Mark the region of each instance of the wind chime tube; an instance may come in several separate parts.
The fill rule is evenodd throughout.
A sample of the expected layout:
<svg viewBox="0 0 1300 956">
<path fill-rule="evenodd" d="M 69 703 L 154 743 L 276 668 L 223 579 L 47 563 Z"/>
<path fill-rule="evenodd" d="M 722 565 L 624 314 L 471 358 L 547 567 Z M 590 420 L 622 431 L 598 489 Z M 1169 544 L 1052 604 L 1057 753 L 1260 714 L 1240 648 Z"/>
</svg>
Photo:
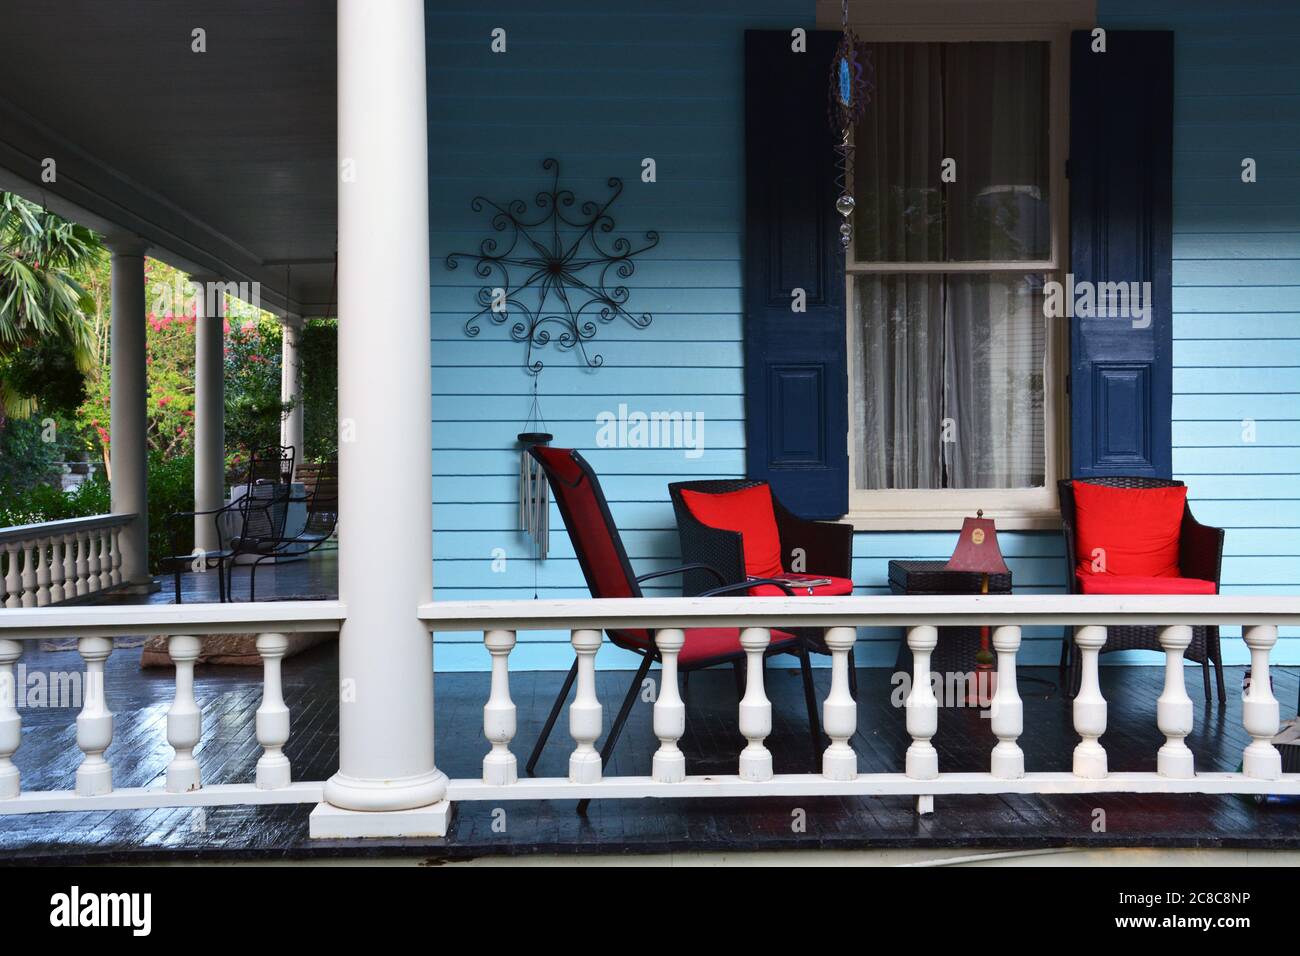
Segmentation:
<svg viewBox="0 0 1300 956">
<path fill-rule="evenodd" d="M 525 433 L 517 436 L 523 447 L 521 454 L 519 492 L 519 529 L 534 541 L 537 559 L 543 560 L 547 557 L 549 546 L 549 488 L 545 473 L 540 464 L 528 451 L 534 446 L 547 444 L 553 437 L 545 433 Z"/>
</svg>

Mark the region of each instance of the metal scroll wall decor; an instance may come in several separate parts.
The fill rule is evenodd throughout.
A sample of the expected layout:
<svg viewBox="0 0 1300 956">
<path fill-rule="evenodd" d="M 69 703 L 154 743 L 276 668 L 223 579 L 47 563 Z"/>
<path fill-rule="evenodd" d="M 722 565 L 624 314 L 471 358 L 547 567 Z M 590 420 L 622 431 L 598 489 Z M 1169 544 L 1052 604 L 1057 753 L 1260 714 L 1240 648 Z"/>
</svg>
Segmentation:
<svg viewBox="0 0 1300 956">
<path fill-rule="evenodd" d="M 836 185 L 838 192 L 835 207 L 843 218 L 839 229 L 841 245 L 847 250 L 853 239 L 852 215 L 856 202 L 848 186 L 854 151 L 852 128 L 860 121 L 870 100 L 872 64 L 869 52 L 848 25 L 848 0 L 842 0 L 842 35 L 832 61 L 829 81 L 828 114 L 831 127 L 838 135 L 835 146 L 837 157 Z"/>
<path fill-rule="evenodd" d="M 508 325 L 510 338 L 525 345 L 524 368 L 533 378 L 533 401 L 523 430 L 516 438 L 520 447 L 519 498 L 519 530 L 533 540 L 537 560 L 546 559 L 549 542 L 549 490 L 545 474 L 529 453 L 531 447 L 552 441 L 541 414 L 537 385 L 545 364 L 536 353 L 552 343 L 560 352 L 575 351 L 584 366 L 593 370 L 604 364 L 602 355 L 587 350 L 599 327 L 620 318 L 639 330 L 648 327 L 653 319 L 649 312 L 634 313 L 627 308 L 631 292 L 624 283 L 636 273 L 635 257 L 659 245 L 659 233 L 648 230 L 637 245 L 624 236 L 613 236 L 616 224 L 609 211 L 623 190 L 622 180 L 612 176 L 606 181 L 611 193 L 605 200 L 578 202 L 572 190 L 559 188 L 559 161 L 547 157 L 541 167 L 552 174 L 551 188 L 537 192 L 531 207 L 523 199 L 499 203 L 480 195 L 471 200 L 474 212 L 492 210 L 491 226 L 498 235 L 483 239 L 476 253 L 453 252 L 446 257 L 447 269 L 458 269 L 461 260 L 472 262 L 475 274 L 485 282 L 475 296 L 481 308 L 464 323 L 465 335 L 478 338 L 485 319 L 496 325 Z"/>
</svg>

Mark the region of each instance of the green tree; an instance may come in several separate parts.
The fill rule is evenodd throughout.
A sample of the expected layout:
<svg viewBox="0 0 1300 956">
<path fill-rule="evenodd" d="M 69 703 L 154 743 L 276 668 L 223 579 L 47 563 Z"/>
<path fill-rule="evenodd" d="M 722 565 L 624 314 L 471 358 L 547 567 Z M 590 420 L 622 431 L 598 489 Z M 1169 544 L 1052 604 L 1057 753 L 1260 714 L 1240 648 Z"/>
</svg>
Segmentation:
<svg viewBox="0 0 1300 956">
<path fill-rule="evenodd" d="M 90 229 L 67 221 L 14 194 L 0 192 L 0 416 L 27 418 L 40 407 L 72 409 L 81 401 L 82 377 L 95 363 L 91 323 L 86 314 L 95 307 L 91 297 L 74 276 L 75 270 L 105 255 L 102 244 Z"/>
</svg>

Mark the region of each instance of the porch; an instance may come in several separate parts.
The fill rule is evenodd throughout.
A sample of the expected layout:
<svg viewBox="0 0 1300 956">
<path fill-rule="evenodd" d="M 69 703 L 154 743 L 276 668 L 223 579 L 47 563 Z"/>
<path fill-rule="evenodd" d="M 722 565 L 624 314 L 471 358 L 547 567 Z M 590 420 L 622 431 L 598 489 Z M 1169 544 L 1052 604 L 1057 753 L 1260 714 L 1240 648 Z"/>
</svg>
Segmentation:
<svg viewBox="0 0 1300 956">
<path fill-rule="evenodd" d="M 314 840 L 308 835 L 311 805 L 174 807 L 4 817 L 0 830 L 0 853 L 6 861 L 81 862 L 326 859 L 363 856 L 447 861 L 545 855 L 671 854 L 685 859 L 737 852 L 819 850 L 851 853 L 841 859 L 887 862 L 953 861 L 993 853 L 1026 854 L 1139 847 L 1157 850 L 1300 850 L 1300 806 L 1259 806 L 1237 795 L 1113 794 L 1091 795 L 967 795 L 940 798 L 934 814 L 917 816 L 909 797 L 820 796 L 661 800 L 596 800 L 582 817 L 571 799 L 505 803 L 488 799 L 461 803 L 448 836 L 354 841 Z M 123 648 L 108 659 L 106 684 L 118 727 L 107 755 L 123 787 L 159 785 L 171 756 L 162 723 L 174 692 L 169 673 L 138 670 L 139 649 Z M 199 666 L 194 691 L 204 712 L 202 742 L 195 752 L 206 776 L 251 780 L 260 751 L 250 731 L 260 699 L 257 669 Z M 284 749 L 298 777 L 320 780 L 332 773 L 338 762 L 337 649 L 329 643 L 284 662 L 284 695 L 295 729 Z M 1105 668 L 1101 689 L 1110 704 L 1109 727 L 1102 739 L 1116 771 L 1152 771 L 1161 738 L 1152 721 L 1152 703 L 1160 690 L 1158 668 Z M 731 675 L 708 670 L 692 677 L 683 748 L 691 774 L 729 774 L 740 744 Z M 477 776 L 483 756 L 482 709 L 490 679 L 486 674 L 438 674 L 435 679 L 438 763 L 453 779 Z M 859 728 L 850 741 L 863 773 L 887 772 L 901 766 L 909 742 L 901 709 L 890 706 L 890 670 L 861 669 Z M 1056 668 L 1027 668 L 1025 755 L 1031 767 L 1068 772 L 1074 743 L 1069 702 L 1049 686 L 1060 680 Z M 38 791 L 69 788 L 80 756 L 69 729 L 74 712 L 45 709 L 29 718 L 25 745 L 14 758 L 26 785 Z M 777 718 L 769 744 L 777 772 L 804 769 L 808 743 L 797 670 L 772 665 L 766 684 Z M 1248 739 L 1240 728 L 1240 697 L 1234 693 L 1226 706 L 1198 704 L 1189 744 L 1205 771 L 1235 771 Z M 945 771 L 977 773 L 987 767 L 990 723 L 973 708 L 944 707 L 934 741 Z M 519 704 L 519 742 L 532 743 L 563 677 L 557 672 L 533 672 L 516 676 L 512 689 Z M 656 747 L 650 704 L 637 703 L 608 771 L 613 776 L 644 772 Z M 607 713 L 616 709 L 627 683 L 627 671 L 599 673 L 596 692 Z M 63 672 L 80 666 L 74 650 L 30 653 L 27 667 Z M 558 733 L 537 767 L 541 777 L 564 777 L 569 750 Z M 1274 671 L 1276 693 L 1287 702 L 1295 700 L 1300 671 L 1283 667 Z M 1240 686 L 1242 667 L 1228 668 L 1229 686 Z M 795 809 L 803 810 L 807 829 L 795 828 Z M 826 691 L 828 674 L 818 671 L 819 696 Z M 1105 811 L 1104 829 L 1097 828 L 1097 809 Z"/>
</svg>

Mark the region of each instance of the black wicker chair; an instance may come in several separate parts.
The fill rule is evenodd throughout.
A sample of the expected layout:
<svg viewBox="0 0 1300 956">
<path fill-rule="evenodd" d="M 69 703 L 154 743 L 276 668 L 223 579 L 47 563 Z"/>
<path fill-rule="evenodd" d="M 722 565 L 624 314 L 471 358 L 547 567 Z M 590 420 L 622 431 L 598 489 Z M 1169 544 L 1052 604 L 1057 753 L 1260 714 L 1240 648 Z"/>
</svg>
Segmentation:
<svg viewBox="0 0 1300 956">
<path fill-rule="evenodd" d="M 686 565 L 635 576 L 595 472 L 577 450 L 535 445 L 527 450 L 544 470 L 593 598 L 642 598 L 641 584 L 648 580 L 700 570 L 714 578 L 714 587 L 699 593 L 706 596 L 740 592 L 757 583 L 769 583 L 790 592 L 781 582 L 761 580 L 738 585 L 726 585 L 718 572 L 699 565 Z M 660 659 L 653 631 L 646 629 L 609 630 L 610 642 L 643 657 L 618 712 L 601 749 L 602 766 L 607 764 L 651 663 Z M 791 634 L 779 638 L 775 633 L 765 656 L 787 653 L 800 658 L 812 744 L 810 767 L 817 772 L 823 743 L 807 648 L 802 636 Z M 736 632 L 733 642 L 717 642 L 717 648 L 687 660 L 685 647 L 678 668 L 683 677 L 694 670 L 747 659 L 739 644 L 739 628 Z M 526 772 L 531 775 L 577 676 L 576 660 L 566 677 L 526 765 Z M 708 628 L 686 628 L 686 648 L 696 639 L 706 646 Z M 588 800 L 579 802 L 579 812 L 584 812 Z"/>
<path fill-rule="evenodd" d="M 767 484 L 757 479 L 717 479 L 670 483 L 669 489 L 674 508 L 683 562 L 715 568 L 727 584 L 738 584 L 746 580 L 742 533 L 705 525 L 693 515 L 681 494 L 682 490 L 708 494 L 723 494 Z M 808 573 L 852 579 L 853 528 L 846 524 L 803 519 L 786 509 L 773 493 L 772 500 L 781 548 L 783 570 L 790 574 L 793 554 L 801 554 Z M 699 571 L 688 571 L 683 577 L 683 596 L 698 595 L 715 583 Z M 816 628 L 795 629 L 815 652 L 830 655 L 822 631 Z M 851 651 L 848 658 L 851 690 L 856 697 L 856 670 L 854 657 Z"/>
<path fill-rule="evenodd" d="M 258 555 L 250 565 L 249 588 L 249 602 L 255 601 L 255 579 L 258 568 L 264 563 L 286 558 L 301 558 L 324 547 L 333 540 L 338 518 L 338 483 L 336 462 L 326 462 L 312 469 L 312 485 L 304 498 L 287 497 L 285 504 L 306 501 L 306 519 L 302 530 L 294 535 L 284 535 L 285 523 L 281 521 L 281 538 L 261 537 L 253 538 L 242 553 Z M 284 488 L 291 487 L 282 485 L 275 487 Z M 233 587 L 230 593 L 233 601 Z"/>
<path fill-rule="evenodd" d="M 1222 529 L 1201 525 L 1193 516 L 1189 506 L 1185 506 L 1180 533 L 1179 568 L 1184 576 L 1214 581 L 1217 593 L 1220 582 L 1224 534 Z M 1183 656 L 1202 665 L 1206 701 L 1212 700 L 1209 673 L 1209 664 L 1214 663 L 1219 701 L 1226 699 L 1218 626 L 1203 626 L 1192 628 L 1192 642 Z M 1058 480 L 1059 497 L 1066 551 L 1067 571 L 1070 593 L 1082 593 L 1076 573 L 1076 515 L 1072 480 Z M 1136 649 L 1162 651 L 1158 638 L 1159 631 L 1156 627 L 1110 626 L 1107 630 L 1107 641 L 1100 653 Z M 1182 481 L 1134 476 L 1107 476 L 1084 479 L 1087 483 L 1119 488 L 1159 488 L 1184 486 Z M 1063 670 L 1068 667 L 1070 694 L 1076 693 L 1081 679 L 1081 660 L 1068 633 L 1063 641 L 1060 663 Z"/>
</svg>

